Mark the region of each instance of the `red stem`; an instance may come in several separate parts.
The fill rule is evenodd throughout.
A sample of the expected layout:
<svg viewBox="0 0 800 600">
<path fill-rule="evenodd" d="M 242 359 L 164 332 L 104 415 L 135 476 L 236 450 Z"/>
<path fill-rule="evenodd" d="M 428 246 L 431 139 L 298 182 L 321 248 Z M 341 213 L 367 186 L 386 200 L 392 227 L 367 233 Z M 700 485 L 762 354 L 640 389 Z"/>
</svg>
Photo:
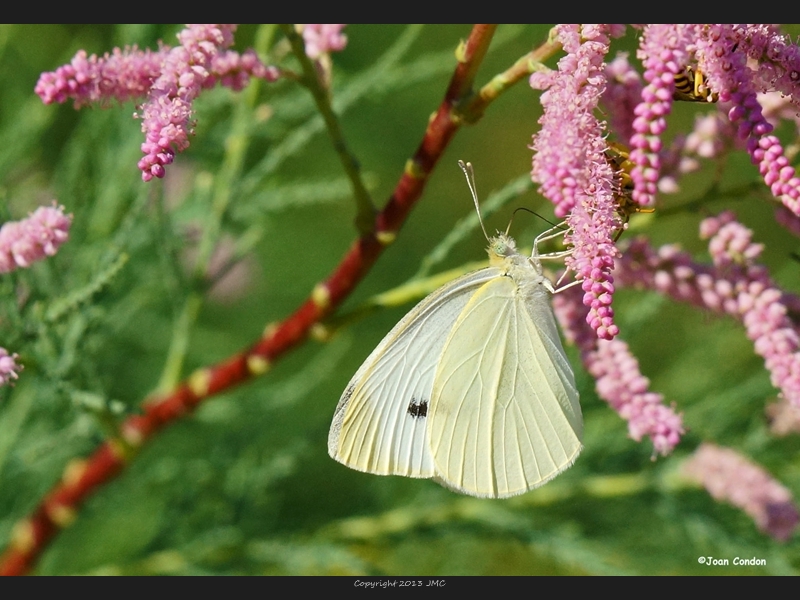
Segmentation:
<svg viewBox="0 0 800 600">
<path fill-rule="evenodd" d="M 30 571 L 38 557 L 59 530 L 73 521 L 82 502 L 105 483 L 121 472 L 131 457 L 131 450 L 138 448 L 161 428 L 189 414 L 203 400 L 263 373 L 273 361 L 304 340 L 315 323 L 330 313 L 349 295 L 375 262 L 383 250 L 393 239 L 422 193 L 428 177 L 462 122 L 455 113 L 458 103 L 470 94 L 475 74 L 487 50 L 495 29 L 493 25 L 474 25 L 442 103 L 428 126 L 420 145 L 407 166 L 385 208 L 376 216 L 373 231 L 357 239 L 333 273 L 292 315 L 270 330 L 252 347 L 218 364 L 196 372 L 167 396 L 146 401 L 141 415 L 129 417 L 122 425 L 122 440 L 107 440 L 86 460 L 73 461 L 66 467 L 63 478 L 42 501 L 31 515 L 17 524 L 9 546 L 0 558 L 0 575 L 20 575 Z"/>
</svg>

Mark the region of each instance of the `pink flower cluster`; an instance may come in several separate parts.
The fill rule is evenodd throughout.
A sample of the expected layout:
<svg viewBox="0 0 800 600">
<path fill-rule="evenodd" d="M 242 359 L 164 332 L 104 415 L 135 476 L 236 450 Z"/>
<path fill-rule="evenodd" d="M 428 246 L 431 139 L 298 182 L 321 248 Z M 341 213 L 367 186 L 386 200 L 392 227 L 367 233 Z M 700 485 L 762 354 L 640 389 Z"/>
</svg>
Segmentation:
<svg viewBox="0 0 800 600">
<path fill-rule="evenodd" d="M 19 221 L 6 222 L 0 229 L 0 273 L 6 273 L 19 268 L 26 268 L 34 262 L 55 254 L 61 244 L 67 240 L 72 217 L 64 214 L 62 206 L 56 206 L 54 202 L 52 207 L 40 207 L 27 218 Z"/>
<path fill-rule="evenodd" d="M 800 518 L 791 493 L 788 489 L 776 481 L 767 471 L 756 465 L 733 450 L 705 442 L 696 451 L 692 458 L 685 463 L 683 469 L 684 474 L 704 486 L 710 495 L 717 500 L 725 501 L 743 510 L 753 518 L 759 528 L 777 540 L 786 541 L 791 537 Z"/>
<path fill-rule="evenodd" d="M 748 56 L 748 61 L 756 64 L 753 81 L 762 92 L 775 91 L 800 108 L 800 50 L 788 35 L 781 33 L 777 26 L 765 24 L 746 24 L 737 26 L 736 31 L 737 39 L 740 44 L 739 49 Z"/>
<path fill-rule="evenodd" d="M 313 60 L 318 58 L 322 55 L 335 51 L 340 51 L 344 49 L 347 43 L 347 36 L 341 33 L 346 24 L 304 24 L 298 27 L 302 32 L 307 56 Z"/>
<path fill-rule="evenodd" d="M 0 347 L 0 386 L 7 385 L 14 379 L 18 379 L 18 373 L 23 367 L 16 362 L 18 354 L 10 354 L 4 348 Z"/>
<path fill-rule="evenodd" d="M 532 179 L 540 185 L 540 192 L 554 203 L 556 216 L 566 217 L 571 230 L 565 238 L 575 251 L 567 263 L 583 286 L 586 305 L 592 308 L 587 319 L 599 338 L 612 339 L 616 334 L 611 305 L 614 289 L 611 271 L 618 255 L 613 240 L 621 224 L 615 210 L 614 175 L 601 162 L 606 145 L 606 124 L 598 119 L 600 102 L 613 127 L 612 134 L 630 147 L 632 189 L 625 191 L 626 207 L 616 206 L 617 210 L 629 212 L 629 204 L 654 205 L 657 192 L 676 192 L 680 175 L 698 169 L 698 158 L 712 158 L 737 147 L 745 147 L 772 192 L 795 217 L 800 216 L 800 180 L 777 137 L 771 134 L 774 122 L 789 117 L 800 123 L 800 47 L 770 25 L 643 25 L 637 57 L 643 62 L 643 83 L 624 55 L 605 65 L 610 39 L 620 31 L 616 26 L 560 25 L 555 30 L 565 53 L 555 70 L 541 70 L 531 75 L 531 87 L 544 90 L 540 98 L 544 111 L 540 132 L 534 137 Z M 669 145 L 663 139 L 680 77 L 688 79 L 683 85 L 699 82 L 709 101 L 718 100 L 719 113 L 697 117 L 694 132 L 678 134 Z M 800 228 L 796 221 L 782 219 L 787 226 Z M 775 99 L 777 90 L 785 96 L 778 105 Z"/>
<path fill-rule="evenodd" d="M 165 56 L 159 77 L 153 82 L 148 99 L 142 107 L 142 130 L 145 134 L 145 140 L 141 148 L 145 155 L 138 163 L 144 182 L 156 177 L 164 177 L 165 166 L 172 163 L 175 153 L 185 150 L 189 146 L 188 136 L 193 133 L 192 114 L 192 102 L 199 94 L 209 76 L 212 62 L 221 52 L 232 44 L 235 25 L 190 25 L 177 35 L 181 45 L 171 49 Z"/>
<path fill-rule="evenodd" d="M 226 49 L 232 44 L 235 25 L 190 25 L 177 35 L 180 45 L 173 48 L 163 46 L 157 51 L 142 51 L 135 48 L 117 49 L 100 57 L 79 51 L 69 64 L 41 75 L 35 90 L 45 103 L 74 101 L 76 108 L 97 102 L 106 103 L 110 100 L 146 99 L 136 116 L 142 118 L 142 129 L 145 134 L 142 150 L 145 155 L 139 162 L 143 181 L 165 176 L 165 167 L 174 160 L 175 153 L 185 150 L 189 144 L 189 137 L 193 132 L 192 103 L 202 90 L 212 87 L 218 82 L 235 90 L 244 89 L 251 76 L 273 82 L 280 76 L 277 69 L 263 64 L 252 49 L 241 54 Z"/>
<path fill-rule="evenodd" d="M 689 255 L 670 245 L 655 250 L 643 239 L 634 240 L 619 262 L 615 274 L 622 285 L 640 286 L 658 291 L 673 298 L 734 316 L 742 321 L 757 353 L 765 359 L 765 365 L 771 374 L 771 381 L 794 406 L 800 406 L 800 338 L 794 325 L 787 315 L 787 306 L 797 304 L 797 300 L 780 291 L 770 279 L 765 268 L 755 263 L 763 247 L 751 242 L 752 232 L 736 221 L 731 213 L 724 213 L 718 217 L 706 219 L 701 225 L 701 236 L 709 239 L 709 250 L 714 262 L 714 267 L 695 264 Z"/>
<path fill-rule="evenodd" d="M 747 141 L 747 149 L 774 196 L 782 200 L 796 215 L 800 216 L 800 180 L 784 155 L 782 146 L 776 136 L 768 135 L 774 129 L 764 116 L 757 97 L 757 78 L 747 64 L 747 55 L 759 53 L 759 49 L 753 43 L 756 37 L 766 42 L 767 36 L 748 35 L 748 29 L 729 25 L 708 25 L 698 43 L 698 57 L 711 84 L 720 89 L 720 100 L 729 100 L 732 105 L 728 113 L 731 123 L 738 123 L 738 137 Z M 733 51 L 742 47 L 740 52 Z M 771 71 L 773 66 L 767 64 Z"/>
<path fill-rule="evenodd" d="M 766 367 L 770 371 L 772 383 L 781 390 L 787 399 L 796 406 L 800 408 L 800 338 L 787 314 L 787 309 L 782 300 L 783 294 L 770 280 L 765 269 L 754 262 L 763 249 L 763 245 L 751 243 L 752 232 L 736 221 L 733 213 L 727 212 L 715 218 L 706 218 L 701 225 L 701 237 L 710 238 L 709 250 L 717 270 L 728 274 L 725 279 L 715 281 L 711 289 L 710 275 L 704 275 L 698 281 L 704 285 L 704 299 L 707 305 L 720 304 L 725 311 L 740 317 L 746 328 L 748 336 L 754 343 L 756 352 L 765 359 Z"/>
<path fill-rule="evenodd" d="M 135 47 L 122 50 L 117 48 L 101 57 L 94 55 L 88 56 L 84 50 L 79 51 L 69 64 L 59 67 L 56 71 L 42 73 L 34 89 L 45 104 L 60 103 L 72 100 L 76 109 L 95 103 L 105 104 L 110 100 L 123 101 L 144 99 L 161 73 L 163 64 L 171 49 L 163 45 L 158 51 L 140 50 Z M 203 84 L 205 90 L 219 83 L 236 91 L 242 90 L 252 77 L 272 82 L 280 76 L 277 67 L 264 65 L 253 50 L 248 50 L 240 54 L 234 51 L 228 50 L 215 54 L 208 77 Z"/>
<path fill-rule="evenodd" d="M 7 273 L 19 268 L 25 268 L 38 261 L 55 254 L 60 246 L 67 240 L 72 216 L 63 214 L 64 209 L 54 203 L 52 207 L 40 207 L 24 220 L 6 222 L 0 229 L 0 273 Z M 23 367 L 16 362 L 18 355 L 10 353 L 0 346 L 0 386 L 5 385 L 18 377 L 18 373 Z"/>
<path fill-rule="evenodd" d="M 572 253 L 566 260 L 566 265 L 577 273 L 577 277 L 582 280 L 581 287 L 584 292 L 583 303 L 589 310 L 585 320 L 600 339 L 611 340 L 620 332 L 613 319 L 614 315 L 612 304 L 614 289 L 614 279 L 611 274 L 618 251 L 611 236 L 620 225 L 616 209 L 616 201 L 611 187 L 603 189 L 599 187 L 589 188 L 595 190 L 593 206 L 590 210 L 584 202 L 574 208 L 567 220 L 569 229 L 565 237 L 565 242 L 572 245 Z M 610 181 L 612 176 L 610 166 L 604 161 L 593 164 L 597 170 L 606 170 L 610 173 L 608 178 L 597 177 L 596 181 Z"/>
<path fill-rule="evenodd" d="M 84 50 L 78 51 L 69 64 L 61 66 L 53 72 L 42 73 L 34 89 L 45 104 L 63 103 L 72 98 L 76 109 L 97 102 L 104 103 L 112 99 L 122 102 L 133 99 L 143 98 L 160 72 L 160 66 L 168 49 L 163 48 L 155 53 L 149 50 L 140 51 L 135 47 L 122 49 L 117 48 L 101 57 L 94 55 L 88 56 Z"/>
<path fill-rule="evenodd" d="M 590 156 L 585 145 L 605 135 L 604 125 L 593 115 L 605 87 L 604 59 L 609 43 L 607 34 L 600 26 L 596 30 L 575 25 L 558 25 L 557 29 L 558 37 L 566 53 L 559 61 L 557 71 L 539 71 L 530 76 L 530 85 L 536 89 L 543 89 L 540 100 L 544 110 L 540 119 L 541 129 L 533 140 L 532 179 L 540 185 L 540 192 L 555 204 L 555 215 L 565 217 L 580 201 L 591 181 L 590 163 L 603 160 L 601 156 Z"/>
<path fill-rule="evenodd" d="M 742 321 L 757 353 L 763 357 L 773 383 L 793 406 L 800 408 L 800 334 L 787 313 L 791 310 L 800 310 L 800 299 L 780 291 L 768 276 L 766 269 L 755 263 L 763 247 L 752 242 L 752 232 L 736 221 L 732 213 L 726 212 L 717 217 L 707 218 L 701 223 L 701 237 L 708 239 L 713 266 L 695 264 L 690 255 L 669 244 L 655 251 L 643 238 L 634 239 L 617 264 L 614 274 L 619 284 L 655 290 L 676 299 L 734 316 Z M 629 424 L 629 435 L 637 440 L 649 435 L 657 452 L 665 454 L 672 450 L 683 433 L 682 418 L 664 404 L 661 395 L 647 391 L 650 383 L 639 371 L 638 363 L 622 340 L 599 340 L 582 326 L 587 310 L 578 300 L 576 292 L 569 289 L 554 296 L 554 309 L 567 338 L 578 346 L 586 369 L 595 378 L 597 391 Z"/>
<path fill-rule="evenodd" d="M 662 150 L 662 135 L 666 128 L 666 118 L 672 107 L 675 76 L 684 73 L 687 66 L 704 77 L 709 89 L 718 95 L 720 106 L 726 109 L 729 122 L 736 125 L 737 138 L 745 141 L 747 149 L 774 196 L 779 199 L 796 215 L 800 216 L 800 179 L 789 162 L 777 137 L 770 134 L 773 128 L 763 113 L 757 93 L 779 90 L 793 101 L 797 108 L 800 104 L 800 49 L 771 26 L 753 25 L 713 25 L 648 25 L 643 32 L 639 53 L 645 68 L 644 77 L 648 84 L 643 89 L 641 103 L 635 108 L 634 134 L 631 138 L 631 160 L 636 166 L 631 174 L 635 187 L 632 200 L 643 205 L 653 204 L 659 180 L 663 175 L 660 154 Z"/>
<path fill-rule="evenodd" d="M 639 441 L 646 435 L 651 438 L 655 451 L 663 455 L 669 454 L 680 440 L 684 432 L 681 415 L 675 413 L 673 409 L 663 405 L 663 395 L 649 391 L 649 380 L 641 374 L 638 362 L 623 340 L 599 340 L 596 348 L 586 361 L 589 373 L 595 378 L 598 395 L 607 400 L 613 409 L 617 411 L 622 418 L 628 421 L 629 433 L 632 439 Z"/>
</svg>

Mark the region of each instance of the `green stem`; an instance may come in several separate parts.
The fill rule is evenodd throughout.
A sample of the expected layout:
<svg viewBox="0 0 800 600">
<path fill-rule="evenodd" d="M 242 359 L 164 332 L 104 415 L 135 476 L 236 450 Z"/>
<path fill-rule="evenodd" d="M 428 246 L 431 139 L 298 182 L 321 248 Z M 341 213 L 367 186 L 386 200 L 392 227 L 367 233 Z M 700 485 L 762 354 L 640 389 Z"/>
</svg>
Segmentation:
<svg viewBox="0 0 800 600">
<path fill-rule="evenodd" d="M 377 515 L 344 519 L 327 527 L 325 532 L 334 539 L 365 540 L 404 533 L 422 527 L 433 527 L 448 523 L 467 522 L 480 522 L 497 519 L 497 510 L 483 499 L 453 497 L 448 502 L 424 506 L 399 507 Z M 555 506 L 579 495 L 589 498 L 601 499 L 634 496 L 652 490 L 660 483 L 648 474 L 635 473 L 612 476 L 594 477 L 579 485 L 560 485 L 552 483 L 531 493 L 505 501 L 509 507 Z M 676 476 L 676 481 L 668 483 L 673 490 L 682 487 L 695 487 L 691 482 L 680 482 Z"/>
<path fill-rule="evenodd" d="M 555 41 L 552 32 L 547 41 L 537 48 L 520 58 L 510 67 L 505 71 L 495 76 L 474 95 L 470 96 L 459 108 L 460 117 L 467 123 L 474 123 L 482 116 L 488 105 L 521 80 L 525 79 L 534 72 L 545 69 L 544 62 L 561 49 L 560 43 Z"/>
<path fill-rule="evenodd" d="M 350 181 L 357 209 L 355 223 L 358 230 L 362 235 L 370 233 L 374 228 L 374 222 L 376 211 L 374 204 L 361 176 L 360 166 L 353 153 L 349 150 L 337 116 L 333 110 L 329 91 L 321 82 L 314 64 L 305 52 L 305 47 L 302 38 L 291 24 L 282 24 L 281 28 L 289 41 L 294 54 L 301 64 L 304 76 L 301 81 L 311 92 L 318 109 L 323 118 L 333 143 L 334 148 Z"/>
<path fill-rule="evenodd" d="M 250 141 L 249 133 L 252 125 L 254 108 L 257 104 L 261 81 L 253 78 L 240 101 L 234 104 L 231 130 L 224 143 L 225 155 L 218 171 L 211 184 L 211 209 L 205 222 L 192 277 L 194 284 L 174 325 L 170 346 L 156 393 L 161 394 L 169 393 L 182 378 L 184 361 L 188 350 L 192 331 L 202 308 L 210 261 L 219 240 L 223 221 L 233 198 L 236 182 L 240 180 Z M 271 44 L 275 30 L 275 26 L 261 26 L 256 37 L 256 50 L 263 55 Z M 199 191 L 209 179 L 201 176 L 195 189 Z"/>
<path fill-rule="evenodd" d="M 159 383 L 155 391 L 156 395 L 165 395 L 174 389 L 176 382 L 181 381 L 184 361 L 188 350 L 192 329 L 202 307 L 203 299 L 202 294 L 196 291 L 191 291 L 184 303 L 182 310 L 173 327 L 173 332 L 168 353 L 164 365 Z"/>
</svg>

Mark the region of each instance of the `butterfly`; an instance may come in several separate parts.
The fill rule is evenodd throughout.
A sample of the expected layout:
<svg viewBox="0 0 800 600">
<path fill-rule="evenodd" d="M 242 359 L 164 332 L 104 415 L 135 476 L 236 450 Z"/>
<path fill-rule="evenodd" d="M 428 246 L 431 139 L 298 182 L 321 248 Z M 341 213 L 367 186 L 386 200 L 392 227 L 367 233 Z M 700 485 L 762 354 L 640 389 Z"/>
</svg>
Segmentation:
<svg viewBox="0 0 800 600">
<path fill-rule="evenodd" d="M 421 301 L 382 340 L 350 380 L 336 408 L 327 443 L 331 457 L 353 469 L 374 474 L 433 479 L 451 490 L 478 497 L 503 498 L 526 492 L 548 482 L 573 464 L 582 448 L 582 416 L 573 372 L 563 349 L 549 299 L 555 288 L 543 273 L 541 258 L 558 258 L 567 253 L 538 254 L 538 244 L 564 233 L 558 226 L 537 237 L 530 257 L 518 253 L 514 240 L 504 233 L 489 239 L 490 266 L 452 280 Z M 477 209 L 478 203 L 471 166 L 460 161 Z"/>
</svg>

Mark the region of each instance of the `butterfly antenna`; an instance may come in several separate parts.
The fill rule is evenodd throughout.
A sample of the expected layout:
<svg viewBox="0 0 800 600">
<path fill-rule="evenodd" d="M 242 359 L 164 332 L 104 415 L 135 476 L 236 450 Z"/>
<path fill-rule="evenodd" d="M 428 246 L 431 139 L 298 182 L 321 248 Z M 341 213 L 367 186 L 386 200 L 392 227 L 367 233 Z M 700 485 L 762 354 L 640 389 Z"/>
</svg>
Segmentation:
<svg viewBox="0 0 800 600">
<path fill-rule="evenodd" d="M 510 230 L 513 219 L 518 211 L 523 211 L 528 212 L 538 217 L 550 225 L 555 228 L 559 228 L 564 224 L 558 225 L 536 212 L 532 210 L 525 207 L 517 207 L 513 212 L 507 228 L 505 232 L 507 236 Z"/>
<path fill-rule="evenodd" d="M 465 163 L 459 159 L 458 164 L 464 174 L 474 202 L 478 216 L 479 222 L 482 230 L 487 241 L 490 239 L 486 231 L 482 220 L 476 188 L 473 168 L 470 162 Z"/>
</svg>

